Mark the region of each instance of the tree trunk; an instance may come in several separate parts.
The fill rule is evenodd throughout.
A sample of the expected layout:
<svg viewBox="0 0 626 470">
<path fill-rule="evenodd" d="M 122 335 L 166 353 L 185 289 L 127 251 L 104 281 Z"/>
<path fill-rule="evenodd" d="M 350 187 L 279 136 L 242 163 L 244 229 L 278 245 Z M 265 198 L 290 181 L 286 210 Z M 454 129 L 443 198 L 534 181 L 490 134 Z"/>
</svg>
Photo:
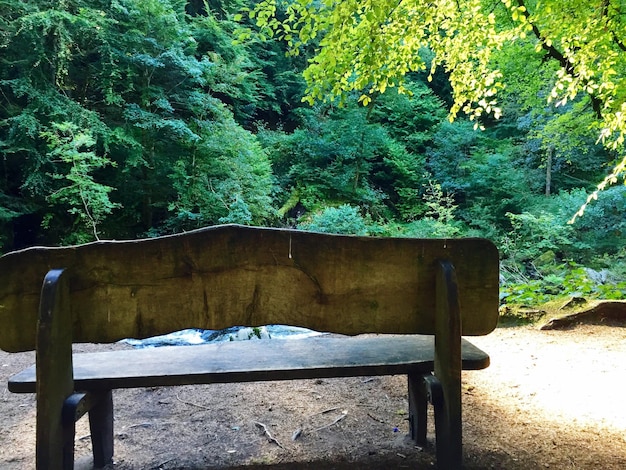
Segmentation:
<svg viewBox="0 0 626 470">
<path fill-rule="evenodd" d="M 553 151 L 553 147 L 549 147 L 547 155 L 546 168 L 546 179 L 545 194 L 546 196 L 550 196 L 551 192 L 551 181 L 552 165 Z"/>
</svg>

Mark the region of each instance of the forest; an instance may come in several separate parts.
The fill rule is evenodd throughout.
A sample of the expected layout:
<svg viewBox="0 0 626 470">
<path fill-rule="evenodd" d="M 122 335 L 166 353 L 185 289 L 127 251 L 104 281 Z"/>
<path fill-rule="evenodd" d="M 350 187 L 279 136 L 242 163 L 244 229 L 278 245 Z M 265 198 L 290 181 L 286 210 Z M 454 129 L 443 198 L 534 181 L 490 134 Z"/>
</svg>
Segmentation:
<svg viewBox="0 0 626 470">
<path fill-rule="evenodd" d="M 314 39 L 288 54 L 288 43 L 262 33 L 251 15 L 241 14 L 264 2 L 240 0 L 0 0 L 0 253 L 35 245 L 66 245 L 108 239 L 155 237 L 217 224 L 234 223 L 385 237 L 486 237 L 496 242 L 501 254 L 501 301 L 534 306 L 560 295 L 626 299 L 626 185 L 608 185 L 573 223 L 568 222 L 621 158 L 619 148 L 598 145 L 597 114 L 592 97 L 580 95 L 557 106 L 548 103 L 558 65 L 538 52 L 532 35 L 496 52 L 492 59 L 509 81 L 498 93 L 498 116 L 450 115 L 455 105 L 450 70 L 408 71 L 401 94 L 391 87 L 363 95 L 351 90 L 339 99 L 302 100 L 310 91 L 303 73 L 318 49 Z M 420 57 L 427 63 L 435 52 L 422 47 Z"/>
</svg>

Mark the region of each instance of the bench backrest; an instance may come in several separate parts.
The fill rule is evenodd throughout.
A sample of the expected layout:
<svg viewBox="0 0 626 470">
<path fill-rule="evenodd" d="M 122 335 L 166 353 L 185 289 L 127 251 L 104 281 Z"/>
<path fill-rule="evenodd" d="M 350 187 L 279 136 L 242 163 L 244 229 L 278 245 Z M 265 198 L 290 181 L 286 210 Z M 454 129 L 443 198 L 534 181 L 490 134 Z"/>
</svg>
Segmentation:
<svg viewBox="0 0 626 470">
<path fill-rule="evenodd" d="M 483 239 L 447 239 L 374 238 L 332 235 L 290 230 L 223 225 L 166 237 L 131 241 L 103 241 L 72 247 L 50 248 L 35 247 L 0 256 L 0 348 L 7 351 L 22 351 L 35 349 L 37 317 L 43 278 L 50 269 L 63 268 L 69 282 L 73 342 L 110 342 L 129 337 L 142 338 L 188 328 L 219 329 L 237 325 L 254 326 L 273 324 L 285 324 L 345 334 L 376 333 L 433 334 L 435 322 L 435 271 L 438 260 L 449 260 L 457 274 L 463 335 L 484 335 L 495 329 L 498 316 L 498 251 L 492 243 Z"/>
</svg>

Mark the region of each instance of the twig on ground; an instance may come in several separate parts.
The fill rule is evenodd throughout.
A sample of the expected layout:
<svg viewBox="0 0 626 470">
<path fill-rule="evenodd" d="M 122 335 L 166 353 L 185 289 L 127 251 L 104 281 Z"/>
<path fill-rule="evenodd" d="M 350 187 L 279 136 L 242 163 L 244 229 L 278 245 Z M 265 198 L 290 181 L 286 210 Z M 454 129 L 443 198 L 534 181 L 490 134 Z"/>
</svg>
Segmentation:
<svg viewBox="0 0 626 470">
<path fill-rule="evenodd" d="M 139 423 L 130 425 L 125 427 L 124 429 L 130 429 L 140 427 L 146 428 L 152 426 L 152 423 L 146 422 L 142 423 Z"/>
<path fill-rule="evenodd" d="M 166 464 L 173 461 L 175 459 L 171 458 L 167 460 L 162 462 L 151 468 L 151 470 L 155 470 L 160 469 Z"/>
<path fill-rule="evenodd" d="M 368 414 L 366 415 L 375 421 L 383 424 L 386 422 L 382 419 L 378 418 L 374 416 L 370 413 L 366 413 Z"/>
<path fill-rule="evenodd" d="M 314 429 L 310 431 L 300 428 L 293 432 L 292 437 L 293 442 L 305 434 L 309 434 L 333 425 L 335 424 L 345 417 L 345 410 L 344 414 L 332 423 L 324 426 L 320 428 Z M 308 416 L 307 420 L 310 420 L 312 417 L 328 414 L 341 408 L 339 407 L 332 407 L 315 413 Z"/>
<path fill-rule="evenodd" d="M 276 439 L 272 436 L 268 429 L 266 425 L 260 422 L 255 421 L 255 425 L 263 430 L 263 432 L 266 436 L 270 442 L 274 443 L 280 447 L 280 448 L 284 449 L 284 446 Z"/>
<path fill-rule="evenodd" d="M 319 412 L 313 414 L 309 416 L 309 418 L 320 415 L 327 414 L 331 412 L 335 411 L 339 409 L 339 407 L 332 407 L 334 408 L 329 408 Z"/>
<path fill-rule="evenodd" d="M 181 399 L 179 395 L 177 394 L 176 396 L 177 400 L 184 404 L 191 406 L 194 406 L 208 411 L 212 411 L 211 408 L 198 404 L 191 402 L 186 401 Z"/>
<path fill-rule="evenodd" d="M 342 420 L 347 416 L 347 411 L 343 411 L 341 415 L 337 417 L 334 421 L 329 424 L 319 427 L 310 432 L 317 432 L 324 429 L 332 426 L 338 423 Z"/>
</svg>

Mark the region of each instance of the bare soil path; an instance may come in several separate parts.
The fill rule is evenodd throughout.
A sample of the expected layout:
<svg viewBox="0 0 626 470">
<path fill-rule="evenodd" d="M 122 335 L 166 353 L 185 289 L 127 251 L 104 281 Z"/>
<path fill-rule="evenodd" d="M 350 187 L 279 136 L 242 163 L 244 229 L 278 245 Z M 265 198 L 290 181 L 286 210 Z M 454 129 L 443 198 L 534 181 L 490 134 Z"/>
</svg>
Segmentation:
<svg viewBox="0 0 626 470">
<path fill-rule="evenodd" d="M 115 391 L 115 469 L 270 468 L 274 469 L 435 468 L 432 444 L 425 449 L 416 448 L 407 438 L 406 378 L 396 376 L 201 386 Z M 623 326 L 579 325 L 568 330 L 540 331 L 531 327 L 499 328 L 489 336 L 471 340 L 491 354 L 492 364 L 487 370 L 464 373 L 464 454 L 467 469 L 626 469 L 626 330 Z M 34 469 L 34 396 L 10 394 L 6 388 L 6 378 L 34 361 L 33 353 L 9 354 L 0 351 L 0 469 Z M 82 419 L 77 432 L 78 468 L 89 468 L 89 429 Z M 125 346 L 80 345 L 82 350 Z"/>
</svg>

